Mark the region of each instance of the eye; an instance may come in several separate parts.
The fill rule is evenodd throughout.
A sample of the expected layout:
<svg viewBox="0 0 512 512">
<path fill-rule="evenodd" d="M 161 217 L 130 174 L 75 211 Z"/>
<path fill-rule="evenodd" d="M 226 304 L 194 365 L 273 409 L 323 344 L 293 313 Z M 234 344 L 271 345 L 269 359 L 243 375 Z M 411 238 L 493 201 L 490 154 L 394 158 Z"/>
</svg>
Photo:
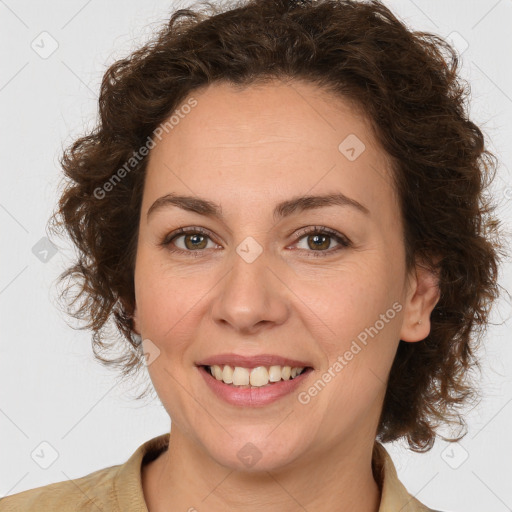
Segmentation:
<svg viewBox="0 0 512 512">
<path fill-rule="evenodd" d="M 299 231 L 296 236 L 299 236 L 299 241 L 304 239 L 304 246 L 299 249 L 314 254 L 310 254 L 311 257 L 327 256 L 343 249 L 351 246 L 351 242 L 346 237 L 334 230 L 321 226 L 313 226 Z M 339 247 L 328 250 L 330 247 L 333 240 L 338 243 Z"/>
<path fill-rule="evenodd" d="M 208 231 L 202 228 L 193 227 L 191 228 L 180 228 L 164 238 L 161 244 L 162 245 L 167 247 L 170 252 L 187 253 L 193 252 L 198 254 L 194 254 L 198 256 L 202 249 L 212 248 L 207 246 L 207 239 L 211 238 Z M 177 241 L 182 238 L 184 243 L 180 246 Z"/>
</svg>

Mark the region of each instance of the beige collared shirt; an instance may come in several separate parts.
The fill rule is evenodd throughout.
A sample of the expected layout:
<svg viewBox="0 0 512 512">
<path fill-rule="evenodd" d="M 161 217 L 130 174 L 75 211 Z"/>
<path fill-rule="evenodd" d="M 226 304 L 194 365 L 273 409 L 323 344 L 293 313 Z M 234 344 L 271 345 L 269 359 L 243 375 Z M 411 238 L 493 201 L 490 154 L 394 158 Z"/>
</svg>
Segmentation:
<svg viewBox="0 0 512 512">
<path fill-rule="evenodd" d="M 27 511 L 42 512 L 68 511 L 79 512 L 148 512 L 144 498 L 141 480 L 141 465 L 155 458 L 168 447 L 169 432 L 151 439 L 140 445 L 125 463 L 101 469 L 80 478 L 55 483 L 22 492 L 0 499 L 0 512 L 23 512 Z M 380 475 L 381 500 L 379 512 L 436 512 L 422 504 L 410 494 L 399 480 L 392 460 L 382 444 L 375 442 L 373 456 L 373 463 L 377 475 Z"/>
</svg>

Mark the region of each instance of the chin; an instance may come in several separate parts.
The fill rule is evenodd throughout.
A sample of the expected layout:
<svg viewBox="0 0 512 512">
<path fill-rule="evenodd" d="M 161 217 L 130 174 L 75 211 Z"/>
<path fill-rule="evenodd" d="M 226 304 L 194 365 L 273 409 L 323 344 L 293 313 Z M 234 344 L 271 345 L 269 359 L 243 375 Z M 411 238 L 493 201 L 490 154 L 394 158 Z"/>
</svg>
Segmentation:
<svg viewBox="0 0 512 512">
<path fill-rule="evenodd" d="M 247 432 L 242 435 L 234 435 L 220 444 L 217 439 L 209 449 L 210 456 L 220 464 L 228 468 L 242 472 L 255 473 L 266 471 L 273 471 L 292 463 L 304 449 L 304 441 L 299 439 L 291 439 L 287 432 L 284 437 L 275 435 L 275 432 L 269 435 L 269 429 L 265 428 L 264 434 L 257 433 L 252 430 L 252 434 Z"/>
</svg>

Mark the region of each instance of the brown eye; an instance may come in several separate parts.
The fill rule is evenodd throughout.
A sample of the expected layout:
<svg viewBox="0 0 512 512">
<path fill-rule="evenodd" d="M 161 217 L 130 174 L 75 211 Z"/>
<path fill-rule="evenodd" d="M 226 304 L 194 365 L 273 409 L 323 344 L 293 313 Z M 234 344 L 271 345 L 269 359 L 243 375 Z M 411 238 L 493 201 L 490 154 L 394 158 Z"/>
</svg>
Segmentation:
<svg viewBox="0 0 512 512">
<path fill-rule="evenodd" d="M 168 248 L 171 252 L 186 253 L 195 252 L 199 253 L 206 249 L 214 247 L 208 247 L 208 241 L 211 240 L 209 234 L 200 228 L 180 228 L 166 237 L 160 244 Z M 213 246 L 217 245 L 212 242 Z"/>
<path fill-rule="evenodd" d="M 347 238 L 335 231 L 325 227 L 316 226 L 302 230 L 298 233 L 299 237 L 299 241 L 305 238 L 305 246 L 299 247 L 299 250 L 303 250 L 310 253 L 316 253 L 311 256 L 326 256 L 332 254 L 350 246 L 351 244 Z M 333 241 L 339 245 L 333 249 L 331 245 Z"/>
<path fill-rule="evenodd" d="M 196 233 L 194 234 L 181 235 L 179 238 L 183 237 L 184 239 L 186 248 L 191 250 L 198 249 L 203 249 L 207 247 L 205 241 L 207 237 L 201 234 Z"/>
<path fill-rule="evenodd" d="M 328 249 L 330 245 L 332 238 L 330 235 L 316 234 L 311 235 L 307 235 L 308 247 L 315 250 L 318 249 Z"/>
</svg>

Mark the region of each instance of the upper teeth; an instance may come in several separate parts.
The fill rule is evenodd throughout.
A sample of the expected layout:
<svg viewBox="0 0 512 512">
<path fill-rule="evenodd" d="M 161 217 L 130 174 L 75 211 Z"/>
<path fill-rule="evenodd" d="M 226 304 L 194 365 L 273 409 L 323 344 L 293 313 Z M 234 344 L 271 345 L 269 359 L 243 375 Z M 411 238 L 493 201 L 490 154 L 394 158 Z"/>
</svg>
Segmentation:
<svg viewBox="0 0 512 512">
<path fill-rule="evenodd" d="M 238 386 L 248 385 L 257 386 L 264 386 L 271 382 L 277 382 L 282 379 L 285 380 L 293 379 L 303 371 L 305 367 L 294 367 L 286 366 L 282 367 L 278 365 L 270 366 L 269 368 L 262 366 L 250 369 L 242 367 L 232 367 L 228 365 L 221 366 L 215 365 L 209 366 L 211 374 L 218 380 L 222 380 L 225 384 L 232 384 Z"/>
</svg>

